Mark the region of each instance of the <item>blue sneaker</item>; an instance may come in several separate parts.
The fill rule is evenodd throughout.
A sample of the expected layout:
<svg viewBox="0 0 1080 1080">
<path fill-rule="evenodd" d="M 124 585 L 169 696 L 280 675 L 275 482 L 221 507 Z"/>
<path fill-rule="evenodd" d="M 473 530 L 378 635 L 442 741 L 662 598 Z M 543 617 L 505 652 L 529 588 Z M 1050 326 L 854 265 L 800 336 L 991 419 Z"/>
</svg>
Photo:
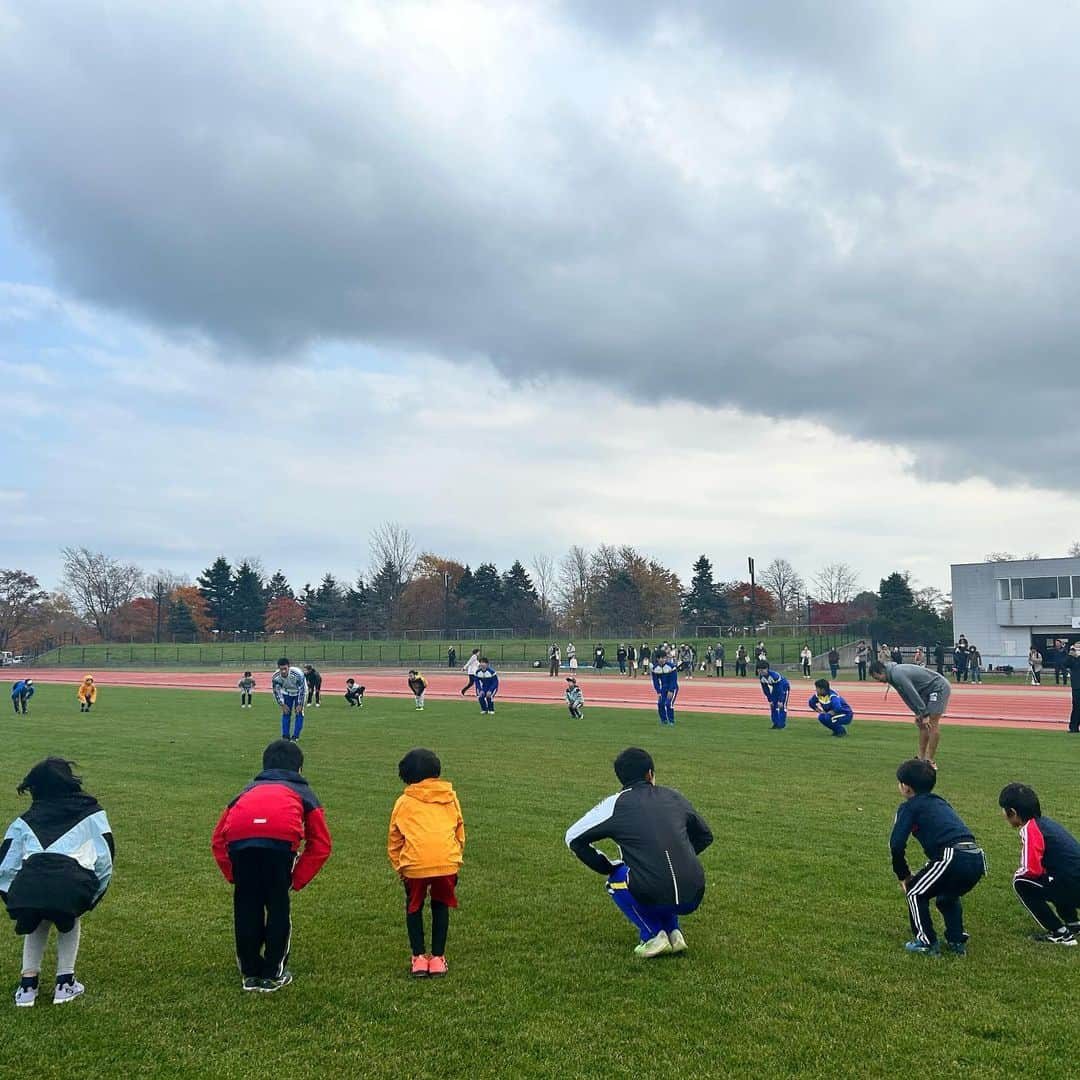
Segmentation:
<svg viewBox="0 0 1080 1080">
<path fill-rule="evenodd" d="M 940 955 L 940 946 L 938 941 L 928 945 L 918 940 L 913 940 L 905 943 L 904 949 L 911 953 L 927 955 Z"/>
<path fill-rule="evenodd" d="M 833 737 L 846 737 L 848 733 L 845 727 L 840 726 L 833 730 Z"/>
<path fill-rule="evenodd" d="M 951 953 L 958 956 L 966 956 L 966 944 L 963 942 L 947 942 L 946 945 L 947 950 Z"/>
</svg>

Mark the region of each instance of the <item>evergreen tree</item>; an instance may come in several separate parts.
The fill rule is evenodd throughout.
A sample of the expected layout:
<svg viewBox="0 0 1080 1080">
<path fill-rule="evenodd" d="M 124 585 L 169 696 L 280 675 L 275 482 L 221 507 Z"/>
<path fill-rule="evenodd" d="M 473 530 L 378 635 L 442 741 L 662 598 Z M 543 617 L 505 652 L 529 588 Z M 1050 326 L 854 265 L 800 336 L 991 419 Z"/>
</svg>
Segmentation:
<svg viewBox="0 0 1080 1080">
<path fill-rule="evenodd" d="M 470 567 L 466 564 L 453 590 L 456 599 L 461 610 L 461 618 L 471 626 L 476 625 L 471 622 L 475 592 L 475 577 Z"/>
<path fill-rule="evenodd" d="M 473 577 L 473 583 L 469 622 L 476 628 L 492 628 L 497 625 L 505 626 L 505 617 L 502 610 L 502 587 L 498 572 L 494 564 L 484 563 L 479 565 Z"/>
<path fill-rule="evenodd" d="M 728 606 L 719 586 L 714 582 L 711 562 L 703 553 L 694 564 L 690 589 L 683 595 L 681 611 L 684 624 L 692 631 L 698 626 L 716 626 L 729 623 Z"/>
<path fill-rule="evenodd" d="M 233 580 L 233 590 L 230 614 L 231 629 L 250 632 L 261 631 L 264 625 L 267 603 L 263 583 L 258 573 L 246 560 L 237 567 Z"/>
<path fill-rule="evenodd" d="M 908 573 L 894 572 L 881 581 L 876 616 L 871 622 L 871 633 L 876 640 L 891 644 L 910 645 L 922 644 L 931 645 L 939 641 L 948 641 L 951 636 L 951 625 L 940 614 L 927 604 L 918 602 L 911 588 Z"/>
<path fill-rule="evenodd" d="M 265 589 L 265 596 L 267 601 L 284 598 L 295 599 L 295 595 L 284 574 L 279 568 L 267 583 Z"/>
<path fill-rule="evenodd" d="M 357 580 L 354 586 L 349 587 L 345 592 L 342 605 L 342 629 L 353 632 L 367 632 L 370 628 L 371 608 L 371 599 L 370 592 L 361 576 Z"/>
<path fill-rule="evenodd" d="M 343 614 L 344 594 L 332 574 L 328 572 L 322 580 L 318 589 L 306 595 L 307 620 L 310 626 L 324 632 L 332 633 L 340 629 Z"/>
<path fill-rule="evenodd" d="M 498 621 L 510 627 L 519 628 L 539 628 L 545 625 L 537 593 L 527 572 L 519 560 L 515 560 L 510 570 L 504 573 L 501 580 L 502 601 L 501 606 L 502 616 Z"/>
<path fill-rule="evenodd" d="M 394 617 L 398 600 L 397 591 L 399 578 L 394 566 L 389 561 L 384 563 L 372 580 L 368 592 L 370 617 L 373 630 L 389 635 L 394 625 Z"/>
<path fill-rule="evenodd" d="M 207 602 L 209 614 L 215 628 L 221 631 L 231 629 L 230 622 L 234 585 L 231 566 L 222 555 L 196 579 L 200 593 Z"/>
<path fill-rule="evenodd" d="M 623 567 L 615 570 L 595 592 L 593 600 L 593 615 L 600 632 L 610 631 L 619 634 L 634 634 L 646 621 L 641 588 L 630 569 Z"/>
<path fill-rule="evenodd" d="M 183 600 L 178 600 L 171 604 L 167 621 L 167 632 L 175 638 L 184 641 L 194 641 L 197 636 L 197 627 L 189 607 Z"/>
</svg>

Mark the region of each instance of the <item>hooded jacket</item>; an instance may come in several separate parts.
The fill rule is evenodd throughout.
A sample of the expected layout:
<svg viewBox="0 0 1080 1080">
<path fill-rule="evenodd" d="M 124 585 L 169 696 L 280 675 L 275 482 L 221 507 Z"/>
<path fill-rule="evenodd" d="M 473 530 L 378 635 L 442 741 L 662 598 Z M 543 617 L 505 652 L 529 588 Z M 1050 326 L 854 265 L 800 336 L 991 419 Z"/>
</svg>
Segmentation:
<svg viewBox="0 0 1080 1080">
<path fill-rule="evenodd" d="M 75 919 L 94 907 L 102 899 L 113 874 L 114 843 L 107 817 L 94 797 L 82 791 L 59 797 L 34 800 L 26 812 L 10 825 L 0 846 L 0 892 L 19 933 L 31 933 L 46 916 L 62 931 L 70 931 Z"/>
<path fill-rule="evenodd" d="M 96 701 L 97 691 L 97 687 L 92 675 L 87 674 L 84 678 L 77 691 L 77 696 L 79 700 L 85 703 L 91 704 Z"/>
<path fill-rule="evenodd" d="M 438 877 L 457 874 L 463 859 L 465 832 L 460 804 L 450 782 L 436 778 L 430 778 L 407 786 L 394 805 L 389 826 L 387 848 L 389 859 L 395 871 L 405 878 Z"/>
<path fill-rule="evenodd" d="M 212 849 L 215 859 L 227 881 L 234 882 L 230 853 L 239 849 L 259 847 L 297 852 L 303 843 L 303 850 L 295 863 L 292 874 L 292 889 L 299 891 L 313 879 L 331 853 L 332 845 L 322 806 L 301 773 L 285 769 L 268 769 L 259 773 L 251 784 L 226 807 L 215 829 L 212 839 Z"/>
</svg>

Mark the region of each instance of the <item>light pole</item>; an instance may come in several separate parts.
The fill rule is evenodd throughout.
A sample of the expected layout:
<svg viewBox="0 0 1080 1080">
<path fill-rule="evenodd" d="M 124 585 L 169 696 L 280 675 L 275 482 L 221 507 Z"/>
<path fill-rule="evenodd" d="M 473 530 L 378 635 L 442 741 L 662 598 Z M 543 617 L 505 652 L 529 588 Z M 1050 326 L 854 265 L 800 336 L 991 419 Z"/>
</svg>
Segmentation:
<svg viewBox="0 0 1080 1080">
<path fill-rule="evenodd" d="M 751 634 L 756 636 L 756 618 L 755 614 L 756 598 L 755 563 L 753 557 L 748 557 L 748 565 L 750 580 L 750 612 Z"/>
</svg>

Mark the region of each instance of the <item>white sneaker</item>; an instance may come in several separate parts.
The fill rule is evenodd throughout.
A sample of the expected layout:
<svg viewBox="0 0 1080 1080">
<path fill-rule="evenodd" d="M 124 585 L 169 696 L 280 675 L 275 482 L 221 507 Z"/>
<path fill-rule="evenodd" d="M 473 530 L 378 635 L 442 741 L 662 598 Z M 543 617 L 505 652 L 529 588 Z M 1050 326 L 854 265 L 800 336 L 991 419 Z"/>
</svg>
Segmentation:
<svg viewBox="0 0 1080 1080">
<path fill-rule="evenodd" d="M 85 992 L 85 987 L 74 979 L 72 982 L 57 983 L 54 994 L 53 1004 L 62 1004 L 73 1000 Z"/>
<path fill-rule="evenodd" d="M 677 929 L 668 934 L 671 951 L 673 953 L 678 953 L 686 951 L 688 947 L 685 939 L 680 930 Z"/>
<path fill-rule="evenodd" d="M 662 930 L 652 938 L 642 942 L 633 950 L 636 957 L 643 958 L 652 958 L 671 950 L 671 945 L 667 933 Z"/>
<path fill-rule="evenodd" d="M 19 1007 L 31 1007 L 35 1004 L 38 993 L 38 988 L 36 985 L 31 987 L 24 987 L 20 985 L 15 992 L 14 999 L 15 1005 Z"/>
</svg>

